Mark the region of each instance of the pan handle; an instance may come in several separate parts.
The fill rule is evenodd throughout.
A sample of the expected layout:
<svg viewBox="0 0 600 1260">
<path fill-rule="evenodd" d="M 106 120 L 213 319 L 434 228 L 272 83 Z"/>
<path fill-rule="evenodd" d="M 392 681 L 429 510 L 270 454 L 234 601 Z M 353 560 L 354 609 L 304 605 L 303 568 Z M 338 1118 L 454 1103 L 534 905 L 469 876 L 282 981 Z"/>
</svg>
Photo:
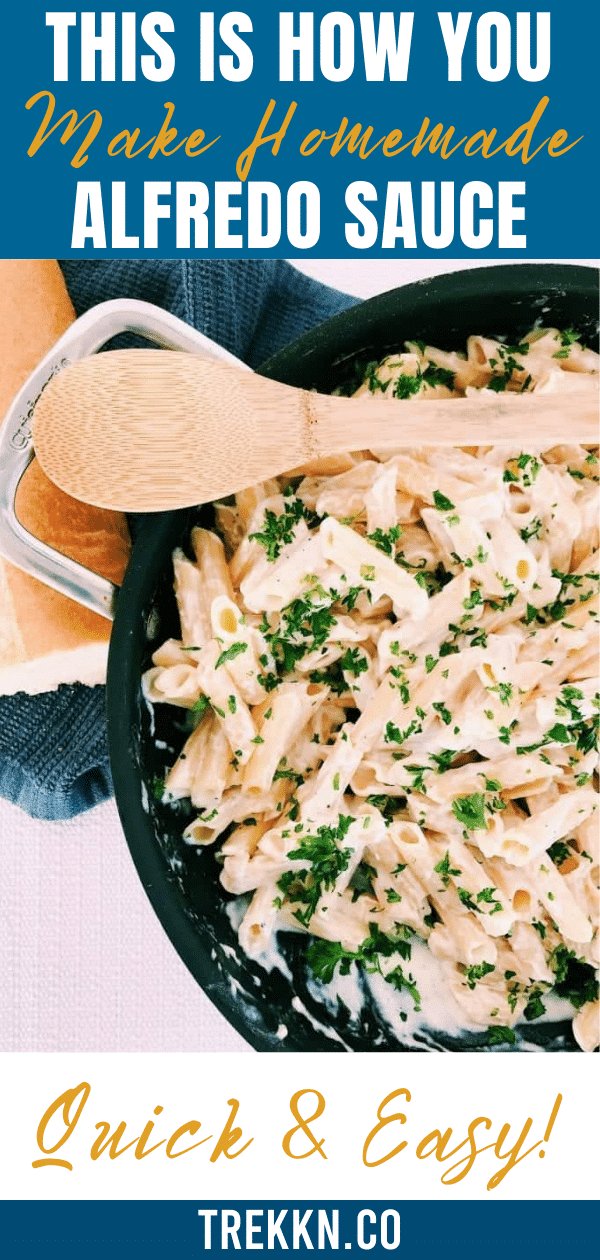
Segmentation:
<svg viewBox="0 0 600 1260">
<path fill-rule="evenodd" d="M 31 420 L 37 402 L 48 381 L 70 363 L 95 353 L 113 337 L 124 332 L 136 333 L 166 349 L 198 353 L 250 370 L 233 355 L 176 317 L 148 302 L 118 299 L 97 305 L 74 322 L 27 380 L 12 403 L 0 431 L 0 553 L 14 565 L 47 585 L 106 618 L 112 619 L 119 587 L 43 543 L 23 527 L 16 516 L 15 499 L 19 483 L 34 455 L 32 440 Z"/>
</svg>

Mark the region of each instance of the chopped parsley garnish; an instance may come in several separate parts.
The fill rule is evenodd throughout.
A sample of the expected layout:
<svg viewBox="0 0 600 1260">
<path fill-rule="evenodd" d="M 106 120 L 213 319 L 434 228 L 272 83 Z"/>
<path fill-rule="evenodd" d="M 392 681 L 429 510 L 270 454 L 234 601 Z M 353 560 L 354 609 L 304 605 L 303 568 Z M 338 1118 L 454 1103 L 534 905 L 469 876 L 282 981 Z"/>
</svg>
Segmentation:
<svg viewBox="0 0 600 1260">
<path fill-rule="evenodd" d="M 277 886 L 289 901 L 302 907 L 292 913 L 303 926 L 308 926 L 324 891 L 333 887 L 340 874 L 347 868 L 352 852 L 351 848 L 340 848 L 341 844 L 353 821 L 351 816 L 340 815 L 336 828 L 325 825 L 320 826 L 314 835 L 307 835 L 299 838 L 298 847 L 289 852 L 288 858 L 293 861 L 297 860 L 309 862 L 308 868 L 298 871 L 285 871 L 279 880 Z M 279 907 L 284 899 L 276 898 Z"/>
<path fill-rule="evenodd" d="M 513 689 L 512 684 L 503 682 L 487 688 L 487 690 L 498 694 L 501 704 L 505 705 L 509 705 L 512 697 Z"/>
<path fill-rule="evenodd" d="M 567 715 L 575 723 L 582 722 L 582 715 L 577 703 L 584 699 L 583 692 L 578 688 L 569 684 L 562 686 L 560 696 L 556 703 L 555 711 L 557 715 Z"/>
<path fill-rule="evenodd" d="M 431 388 L 438 386 L 444 386 L 450 389 L 454 389 L 455 375 L 452 371 L 429 362 L 424 371 L 419 368 L 414 376 L 406 373 L 399 375 L 395 382 L 393 392 L 394 397 L 400 400 L 406 400 L 420 392 L 423 383 Z"/>
<path fill-rule="evenodd" d="M 407 561 L 403 553 L 399 552 L 395 558 L 395 562 L 407 571 L 414 574 L 415 581 L 431 596 L 439 592 L 446 584 L 452 580 L 452 573 L 446 570 L 441 561 L 434 569 L 427 569 L 424 561 L 414 564 Z"/>
<path fill-rule="evenodd" d="M 462 873 L 460 868 L 453 868 L 450 863 L 450 857 L 448 849 L 443 858 L 434 866 L 434 871 L 440 875 L 445 888 L 449 886 L 450 878 L 458 876 Z"/>
<path fill-rule="evenodd" d="M 565 945 L 557 945 L 548 958 L 549 965 L 555 975 L 555 990 L 559 996 L 567 998 L 578 1011 L 585 1004 L 596 1000 L 598 996 L 598 984 L 593 967 L 577 957 L 574 951 L 570 950 Z"/>
<path fill-rule="evenodd" d="M 512 377 L 512 369 L 510 372 L 495 376 L 488 382 L 486 388 L 494 392 L 504 392 Z"/>
<path fill-rule="evenodd" d="M 152 796 L 157 800 L 161 800 L 165 791 L 165 778 L 155 774 L 150 781 L 149 785 Z"/>
<path fill-rule="evenodd" d="M 543 523 L 541 518 L 535 516 L 530 523 L 519 531 L 521 539 L 526 542 L 533 538 L 539 539 Z"/>
<path fill-rule="evenodd" d="M 266 551 L 268 561 L 273 562 L 278 558 L 284 546 L 293 542 L 298 521 L 303 518 L 307 520 L 309 526 L 315 526 L 320 519 L 308 510 L 302 500 L 292 494 L 285 497 L 284 510 L 279 515 L 269 508 L 265 510 L 262 530 L 249 535 L 250 539 L 258 542 Z"/>
<path fill-rule="evenodd" d="M 387 825 L 392 819 L 405 804 L 405 798 L 396 796 L 373 794 L 366 796 L 366 803 L 377 809 L 382 815 Z"/>
<path fill-rule="evenodd" d="M 524 366 L 514 358 L 515 354 L 523 355 L 529 352 L 528 342 L 513 346 L 498 345 L 498 359 L 490 360 L 490 364 L 495 369 L 502 368 L 488 383 L 486 388 L 495 392 L 504 392 L 509 384 L 513 381 L 513 372 L 523 372 Z M 528 376 L 521 386 L 521 392 L 523 392 L 532 379 Z"/>
<path fill-rule="evenodd" d="M 434 506 L 440 511 L 452 511 L 455 506 L 453 502 L 437 489 L 433 493 Z"/>
<path fill-rule="evenodd" d="M 394 546 L 400 537 L 402 531 L 400 526 L 393 526 L 388 531 L 384 531 L 380 528 L 367 535 L 368 540 L 372 542 L 380 550 L 391 557 L 394 553 Z"/>
<path fill-rule="evenodd" d="M 534 620 L 543 625 L 564 620 L 573 606 L 576 602 L 575 598 L 568 598 L 566 589 L 569 584 L 568 577 L 563 575 L 563 588 L 556 599 L 552 603 L 540 608 L 536 608 L 528 604 L 525 621 L 530 625 Z M 553 572 L 553 576 L 559 576 L 557 573 Z"/>
<path fill-rule="evenodd" d="M 205 695 L 201 695 L 192 707 L 192 713 L 202 716 L 209 705 L 209 698 Z"/>
<path fill-rule="evenodd" d="M 215 807 L 211 812 L 207 813 L 200 813 L 198 816 L 198 820 L 204 823 L 207 823 L 211 821 L 216 817 L 218 813 L 218 809 Z"/>
<path fill-rule="evenodd" d="M 578 342 L 578 335 L 573 328 L 560 332 L 561 349 L 554 353 L 552 357 L 556 359 L 564 359 L 569 357 L 571 346 Z"/>
<path fill-rule="evenodd" d="M 331 609 L 331 604 L 326 602 L 329 596 L 318 589 L 309 593 L 305 599 L 296 599 L 282 610 L 280 623 L 277 629 L 272 632 L 269 627 L 263 630 L 269 642 L 279 668 L 282 673 L 293 672 L 297 662 L 311 650 L 324 644 L 335 621 L 335 616 Z"/>
<path fill-rule="evenodd" d="M 458 895 L 461 902 L 466 908 L 474 912 L 478 912 L 478 907 L 468 890 L 462 887 L 458 887 L 457 890 Z"/>
<path fill-rule="evenodd" d="M 452 715 L 451 713 L 443 702 L 433 702 L 432 708 L 437 712 L 438 712 L 442 721 L 446 725 L 450 725 L 452 720 Z"/>
<path fill-rule="evenodd" d="M 598 736 L 598 718 L 594 718 L 588 722 L 582 721 L 569 727 L 562 723 L 555 723 L 546 733 L 542 740 L 532 745 L 516 747 L 517 754 L 524 754 L 534 751 L 548 744 L 555 743 L 566 745 L 573 745 L 584 754 L 596 748 Z"/>
<path fill-rule="evenodd" d="M 467 889 L 458 886 L 457 891 L 460 900 L 465 907 L 473 912 L 482 913 L 481 907 L 481 903 L 487 904 L 492 906 L 489 912 L 492 915 L 502 910 L 502 905 L 493 895 L 498 891 L 493 887 L 489 887 L 484 889 L 477 893 L 474 899 Z"/>
<path fill-rule="evenodd" d="M 517 595 L 517 590 L 515 588 L 505 596 L 497 599 L 489 599 L 487 600 L 489 607 L 495 611 L 502 611 L 512 606 Z"/>
<path fill-rule="evenodd" d="M 385 393 L 390 383 L 390 378 L 384 381 L 377 375 L 377 364 L 368 364 L 365 379 L 367 380 L 369 391 L 375 394 L 378 390 Z"/>
<path fill-rule="evenodd" d="M 376 362 L 366 362 L 357 358 L 354 362 L 352 370 L 352 376 L 341 384 L 334 392 L 341 396 L 347 397 L 351 396 L 359 389 L 362 384 L 372 376 L 376 375 L 379 364 Z"/>
<path fill-rule="evenodd" d="M 275 689 L 282 681 L 275 672 L 269 672 L 269 673 L 257 675 L 257 680 L 264 689 L 268 693 Z"/>
<path fill-rule="evenodd" d="M 575 953 L 569 950 L 566 946 L 558 945 L 551 953 L 548 960 L 551 969 L 555 975 L 555 984 L 562 984 L 566 980 L 568 971 L 568 965 L 570 960 L 576 957 Z"/>
<path fill-rule="evenodd" d="M 454 390 L 455 380 L 455 374 L 450 370 L 436 365 L 430 362 L 425 370 L 422 374 L 423 379 L 430 387 L 439 386 L 444 386 L 451 390 Z"/>
<path fill-rule="evenodd" d="M 524 1018 L 528 1021 L 536 1019 L 546 1013 L 546 1008 L 541 1000 L 540 990 L 533 990 L 529 997 L 523 1012 Z"/>
<path fill-rule="evenodd" d="M 420 392 L 422 380 L 421 374 L 415 376 L 402 373 L 396 380 L 394 384 L 393 395 L 396 399 L 402 400 L 406 400 Z"/>
<path fill-rule="evenodd" d="M 430 754 L 430 759 L 435 765 L 437 773 L 440 774 L 449 769 L 456 754 L 455 750 L 445 749 L 436 754 Z"/>
<path fill-rule="evenodd" d="M 488 1027 L 487 1034 L 487 1045 L 511 1044 L 515 1044 L 516 1038 L 515 1032 L 507 1026 L 497 1025 Z"/>
<path fill-rule="evenodd" d="M 392 985 L 399 992 L 405 989 L 412 998 L 415 1012 L 421 1011 L 421 999 L 419 991 L 414 979 L 410 974 L 407 976 L 400 965 L 395 968 L 386 974 L 381 973 L 386 982 Z"/>
<path fill-rule="evenodd" d="M 360 955 L 344 949 L 340 942 L 317 939 L 312 940 L 307 952 L 307 960 L 315 977 L 325 984 L 332 982 L 338 963 L 340 966 L 340 975 L 349 975 L 351 963 L 359 959 Z"/>
<path fill-rule="evenodd" d="M 286 758 L 283 758 L 278 767 L 274 775 L 274 781 L 285 780 L 283 779 L 291 780 L 296 786 L 300 786 L 304 781 L 304 776 L 297 771 L 286 765 Z"/>
<path fill-rule="evenodd" d="M 413 765 L 409 765 L 405 764 L 404 768 L 412 777 L 412 784 L 409 790 L 410 792 L 425 793 L 426 789 L 425 787 L 424 776 L 427 770 L 427 766 Z"/>
<path fill-rule="evenodd" d="M 465 610 L 469 610 L 483 603 L 480 587 L 474 587 L 470 595 L 462 601 L 462 605 Z"/>
<path fill-rule="evenodd" d="M 358 586 L 354 587 L 350 587 L 345 596 L 342 597 L 341 602 L 346 606 L 349 611 L 353 610 L 356 604 L 357 599 L 363 588 L 361 587 Z"/>
<path fill-rule="evenodd" d="M 341 975 L 348 975 L 352 962 L 357 962 L 369 974 L 377 973 L 399 991 L 405 989 L 412 997 L 416 1012 L 420 1009 L 420 995 L 412 975 L 406 975 L 400 965 L 385 974 L 381 966 L 381 958 L 392 957 L 398 953 L 403 960 L 409 960 L 411 955 L 410 937 L 413 931 L 405 925 L 396 925 L 398 935 L 396 939 L 382 933 L 375 923 L 369 925 L 369 936 L 356 951 L 345 950 L 340 942 L 317 939 L 311 942 L 307 952 L 307 960 L 315 976 L 326 984 L 332 981 L 338 965 Z"/>
<path fill-rule="evenodd" d="M 502 909 L 502 905 L 495 895 L 498 890 L 494 887 L 487 887 L 476 894 L 476 901 L 478 906 L 482 903 L 493 906 L 489 914 L 499 913 Z"/>
<path fill-rule="evenodd" d="M 215 669 L 217 669 L 225 663 L 225 662 L 233 660 L 238 656 L 247 650 L 247 643 L 243 642 L 233 642 L 230 646 L 219 655 L 215 664 Z"/>
<path fill-rule="evenodd" d="M 482 963 L 473 965 L 469 967 L 465 968 L 464 975 L 469 989 L 474 991 L 477 981 L 483 978 L 495 970 L 495 965 L 484 961 Z"/>
<path fill-rule="evenodd" d="M 368 670 L 368 659 L 365 653 L 359 648 L 349 648 L 340 659 L 339 663 L 341 670 L 356 676 Z"/>
<path fill-rule="evenodd" d="M 567 860 L 573 857 L 573 850 L 567 844 L 562 841 L 557 841 L 552 844 L 548 850 L 549 855 L 554 863 L 559 867 Z"/>
<path fill-rule="evenodd" d="M 542 467 L 542 463 L 534 456 L 523 451 L 517 458 L 512 458 L 509 463 L 504 472 L 503 477 L 504 482 L 520 483 L 523 487 L 531 487 L 538 475 Z"/>
<path fill-rule="evenodd" d="M 348 685 L 341 671 L 341 661 L 338 661 L 325 669 L 311 671 L 310 676 L 310 682 L 325 685 L 335 694 L 340 695 L 348 690 Z"/>
<path fill-rule="evenodd" d="M 413 734 L 420 732 L 421 728 L 420 725 L 416 719 L 412 719 L 408 727 L 405 731 L 401 731 L 392 721 L 387 722 L 384 735 L 385 742 L 402 744 Z"/>
<path fill-rule="evenodd" d="M 482 830 L 489 830 L 485 817 L 485 798 L 483 793 L 474 793 L 474 794 L 456 798 L 452 803 L 452 811 L 455 817 L 467 831 Z"/>
<path fill-rule="evenodd" d="M 519 984 L 516 983 L 508 988 L 506 998 L 507 996 L 507 1003 L 513 1015 L 516 1009 L 519 994 Z"/>
<path fill-rule="evenodd" d="M 517 466 L 522 474 L 522 478 L 524 486 L 529 486 L 537 477 L 542 466 L 541 462 L 531 454 L 521 453 L 517 459 Z"/>
<path fill-rule="evenodd" d="M 349 887 L 351 888 L 353 893 L 352 900 L 354 902 L 362 895 L 367 895 L 374 896 L 373 881 L 376 877 L 377 873 L 375 869 L 369 864 L 363 861 L 357 867 L 350 881 Z"/>
</svg>

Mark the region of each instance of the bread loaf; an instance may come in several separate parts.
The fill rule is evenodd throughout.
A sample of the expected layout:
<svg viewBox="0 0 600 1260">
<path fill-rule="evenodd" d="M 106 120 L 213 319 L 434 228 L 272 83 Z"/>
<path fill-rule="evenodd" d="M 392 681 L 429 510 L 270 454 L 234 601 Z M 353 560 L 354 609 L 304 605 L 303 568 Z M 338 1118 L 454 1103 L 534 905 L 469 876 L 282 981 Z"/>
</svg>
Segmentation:
<svg viewBox="0 0 600 1260">
<path fill-rule="evenodd" d="M 54 689 L 61 683 L 83 682 L 92 685 L 104 681 L 111 623 L 0 559 L 0 695 L 23 691 L 33 694 Z M 4 260 L 0 260 L 0 417 L 4 417 L 16 393 L 32 371 L 76 317 L 56 260 Z M 131 552 L 126 521 L 122 514 L 89 507 L 69 497 L 52 484 L 34 459 L 19 484 L 16 501 L 17 518 L 29 532 L 57 550 L 120 585 Z"/>
</svg>

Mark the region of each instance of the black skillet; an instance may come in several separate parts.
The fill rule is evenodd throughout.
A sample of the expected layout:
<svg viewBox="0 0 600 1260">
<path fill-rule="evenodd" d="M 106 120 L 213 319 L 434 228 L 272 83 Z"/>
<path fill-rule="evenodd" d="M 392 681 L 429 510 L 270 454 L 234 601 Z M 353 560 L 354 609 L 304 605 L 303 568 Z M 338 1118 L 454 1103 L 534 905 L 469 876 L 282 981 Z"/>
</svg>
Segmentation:
<svg viewBox="0 0 600 1260">
<path fill-rule="evenodd" d="M 181 748 L 178 711 L 157 705 L 155 727 L 140 694 L 140 677 L 156 644 L 179 631 L 171 579 L 171 552 L 176 545 L 186 546 L 191 521 L 199 515 L 185 511 L 151 517 L 138 540 L 119 597 L 110 648 L 107 689 L 110 751 L 117 805 L 131 854 L 154 910 L 183 961 L 216 1007 L 254 1048 L 261 1051 L 487 1050 L 486 1035 L 465 1035 L 458 1039 L 425 1028 L 417 1045 L 403 1046 L 367 995 L 361 1015 L 354 1023 L 342 1004 L 336 1013 L 314 993 L 304 961 L 306 937 L 280 933 L 279 944 L 293 978 L 293 984 L 278 969 L 268 973 L 241 953 L 225 907 L 229 899 L 218 882 L 218 868 L 212 849 L 191 849 L 179 838 L 187 820 L 186 806 L 166 807 L 157 798 L 152 785 L 163 777 L 170 758 L 164 746 Z M 553 264 L 522 264 L 456 272 L 387 292 L 350 309 L 291 344 L 258 369 L 261 374 L 297 386 L 328 392 L 351 377 L 355 359 L 374 360 L 401 347 L 405 339 L 421 339 L 445 349 L 462 348 L 469 333 L 496 336 L 514 343 L 536 322 L 561 328 L 576 328 L 585 342 L 598 348 L 598 274 L 591 268 Z M 527 1048 L 570 1051 L 578 1049 L 567 1022 L 526 1026 Z M 277 1036 L 284 1024 L 287 1036 Z"/>
</svg>

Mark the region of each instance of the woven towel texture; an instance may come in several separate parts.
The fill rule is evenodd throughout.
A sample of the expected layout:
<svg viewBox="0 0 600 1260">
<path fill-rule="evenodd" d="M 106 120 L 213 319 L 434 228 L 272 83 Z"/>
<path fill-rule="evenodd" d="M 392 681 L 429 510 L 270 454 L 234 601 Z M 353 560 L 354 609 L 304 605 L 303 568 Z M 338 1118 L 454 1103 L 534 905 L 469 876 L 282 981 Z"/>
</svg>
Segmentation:
<svg viewBox="0 0 600 1260">
<path fill-rule="evenodd" d="M 106 299 L 131 298 L 152 302 L 189 323 L 254 368 L 299 335 L 355 303 L 357 299 L 338 292 L 299 273 L 284 260 L 155 260 L 122 259 L 105 261 L 85 260 L 59 260 L 77 316 Z M 57 820 L 73 817 L 112 795 L 106 736 L 103 687 L 62 686 L 56 692 L 34 697 L 22 695 L 0 698 L 0 795 L 21 807 L 34 818 Z"/>
</svg>

